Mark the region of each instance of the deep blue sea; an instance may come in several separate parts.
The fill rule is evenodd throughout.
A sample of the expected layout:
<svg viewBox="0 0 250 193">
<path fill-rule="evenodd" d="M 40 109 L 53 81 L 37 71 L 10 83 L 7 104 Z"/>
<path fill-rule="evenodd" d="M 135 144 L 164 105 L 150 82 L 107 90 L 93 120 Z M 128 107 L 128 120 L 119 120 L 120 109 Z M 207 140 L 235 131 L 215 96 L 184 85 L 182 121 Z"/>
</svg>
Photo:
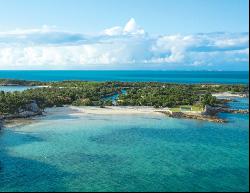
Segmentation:
<svg viewBox="0 0 250 193">
<path fill-rule="evenodd" d="M 212 83 L 235 84 L 239 84 L 237 83 L 246 84 L 249 82 L 249 72 L 217 71 L 0 71 L 0 78 L 21 79 L 28 80 L 51 81 L 74 80 L 102 81 L 146 81 L 144 82 L 153 81 L 159 82 L 182 83 Z"/>
</svg>

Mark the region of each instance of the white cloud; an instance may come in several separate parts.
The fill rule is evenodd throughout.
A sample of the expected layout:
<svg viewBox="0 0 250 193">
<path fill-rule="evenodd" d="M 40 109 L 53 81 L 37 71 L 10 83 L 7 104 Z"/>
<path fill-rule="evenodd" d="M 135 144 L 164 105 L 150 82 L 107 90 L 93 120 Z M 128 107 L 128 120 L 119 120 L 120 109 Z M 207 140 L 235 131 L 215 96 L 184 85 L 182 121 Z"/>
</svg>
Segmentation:
<svg viewBox="0 0 250 193">
<path fill-rule="evenodd" d="M 131 18 L 125 26 L 124 29 L 124 33 L 127 34 L 140 35 L 144 35 L 145 33 L 145 32 L 142 28 L 137 25 L 135 19 L 133 18 Z"/>
<path fill-rule="evenodd" d="M 104 30 L 103 34 L 106 35 L 110 36 L 127 35 L 145 35 L 145 33 L 144 29 L 143 29 L 139 26 L 137 24 L 134 18 L 131 18 L 126 24 L 124 27 L 118 26 L 106 29 L 107 30 Z"/>
<path fill-rule="evenodd" d="M 104 30 L 104 35 L 113 36 L 121 35 L 123 32 L 123 31 L 122 27 L 118 26 L 114 27 Z"/>
<path fill-rule="evenodd" d="M 56 27 L 57 26 L 50 26 L 44 25 L 40 28 L 32 29 L 20 29 L 18 28 L 14 30 L 7 32 L 0 32 L 0 36 L 2 35 L 6 36 L 7 35 L 12 35 L 16 36 L 21 35 L 19 36 L 24 35 L 25 35 L 37 33 L 47 33 L 55 31 Z"/>
<path fill-rule="evenodd" d="M 248 69 L 249 57 L 249 33 L 219 33 L 199 34 L 183 35 L 179 34 L 175 35 L 164 35 L 156 37 L 146 34 L 144 30 L 136 24 L 133 18 L 123 27 L 118 26 L 104 30 L 100 35 L 92 37 L 77 33 L 72 33 L 58 30 L 54 27 L 43 26 L 41 29 L 19 29 L 8 32 L 0 32 L 0 69 L 92 69 L 96 68 L 123 69 L 200 69 L 235 69 L 238 64 L 241 68 Z"/>
</svg>

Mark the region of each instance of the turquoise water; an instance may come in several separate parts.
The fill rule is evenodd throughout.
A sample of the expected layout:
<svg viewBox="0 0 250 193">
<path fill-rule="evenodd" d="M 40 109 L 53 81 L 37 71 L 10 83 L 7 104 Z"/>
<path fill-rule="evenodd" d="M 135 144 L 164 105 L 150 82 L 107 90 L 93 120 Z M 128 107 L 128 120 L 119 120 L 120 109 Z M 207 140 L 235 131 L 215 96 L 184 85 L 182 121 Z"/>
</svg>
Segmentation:
<svg viewBox="0 0 250 193">
<path fill-rule="evenodd" d="M 0 191 L 249 191 L 249 115 L 234 115 L 224 114 L 220 115 L 230 120 L 228 124 L 221 124 L 189 120 L 182 120 L 167 118 L 162 115 L 97 115 L 73 116 L 59 108 L 57 112 L 37 119 L 32 123 L 19 126 L 13 126 L 0 132 Z M 237 103 L 231 103 L 232 106 L 236 105 L 247 109 L 249 104 L 246 98 Z"/>
<path fill-rule="evenodd" d="M 113 105 L 116 105 L 117 102 L 116 102 L 119 98 L 120 94 L 118 93 L 111 96 L 107 97 L 104 98 L 104 100 L 108 101 L 112 101 Z M 122 90 L 121 93 L 121 94 L 126 95 L 127 93 L 127 91 L 126 90 Z"/>
<path fill-rule="evenodd" d="M 0 86 L 0 91 L 9 92 L 19 91 L 23 91 L 28 89 L 37 88 L 35 87 L 21 86 Z"/>
<path fill-rule="evenodd" d="M 22 79 L 27 80 L 50 81 L 75 80 L 103 81 L 147 81 L 165 82 L 184 83 L 212 83 L 235 84 L 240 83 L 244 84 L 248 84 L 249 80 L 249 72 L 213 71 L 152 71 L 0 71 L 0 78 Z"/>
</svg>

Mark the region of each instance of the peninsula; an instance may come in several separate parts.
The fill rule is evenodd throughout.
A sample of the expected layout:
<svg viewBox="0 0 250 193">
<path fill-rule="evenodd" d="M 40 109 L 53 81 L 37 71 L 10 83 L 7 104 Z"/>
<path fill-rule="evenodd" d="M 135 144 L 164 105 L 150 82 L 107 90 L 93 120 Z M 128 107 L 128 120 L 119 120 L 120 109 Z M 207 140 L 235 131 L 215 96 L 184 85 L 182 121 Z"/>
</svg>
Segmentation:
<svg viewBox="0 0 250 193">
<path fill-rule="evenodd" d="M 77 81 L 47 82 L 12 80 L 1 79 L 0 86 L 35 86 L 22 92 L 0 92 L 0 120 L 32 117 L 43 114 L 45 109 L 55 107 L 62 107 L 66 105 L 84 112 L 88 111 L 96 113 L 133 113 L 161 113 L 174 118 L 180 118 L 195 119 L 216 122 L 226 122 L 226 120 L 221 119 L 216 115 L 221 112 L 234 113 L 248 113 L 248 110 L 230 109 L 226 104 L 234 97 L 249 97 L 249 85 L 201 84 L 178 84 L 147 82 L 99 82 Z"/>
</svg>

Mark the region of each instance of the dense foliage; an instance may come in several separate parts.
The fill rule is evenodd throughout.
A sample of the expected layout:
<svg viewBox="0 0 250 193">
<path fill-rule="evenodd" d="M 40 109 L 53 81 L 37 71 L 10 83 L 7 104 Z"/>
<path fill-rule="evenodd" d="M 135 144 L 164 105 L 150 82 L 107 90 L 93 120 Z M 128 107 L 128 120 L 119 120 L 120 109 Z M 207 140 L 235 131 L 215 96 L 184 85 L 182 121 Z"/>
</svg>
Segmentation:
<svg viewBox="0 0 250 193">
<path fill-rule="evenodd" d="M 107 96 L 118 92 L 120 90 L 111 84 L 107 83 L 81 82 L 71 82 L 71 85 L 67 82 L 60 83 L 51 83 L 51 85 L 47 87 L 29 89 L 22 92 L 16 92 L 10 93 L 0 92 L 0 114 L 10 114 L 17 113 L 19 109 L 23 107 L 31 101 L 35 100 L 40 108 L 44 109 L 42 108 L 57 106 L 69 105 L 71 104 L 80 106 L 83 105 L 101 105 L 101 101 Z"/>
<path fill-rule="evenodd" d="M 31 81 L 21 80 L 5 79 L 0 79 L 0 86 L 16 85 L 21 86 L 35 86 L 46 85 L 47 83 L 36 81 Z"/>
<path fill-rule="evenodd" d="M 38 82 L 18 81 L 10 80 L 8 84 L 33 85 L 46 85 L 46 87 L 31 89 L 21 92 L 16 92 L 10 93 L 0 92 L 0 115 L 18 113 L 18 110 L 23 107 L 31 101 L 35 100 L 40 108 L 68 105 L 85 106 L 94 106 L 115 105 L 111 100 L 106 99 L 115 94 L 120 94 L 115 104 L 123 106 L 144 106 L 167 107 L 174 107 L 182 105 L 192 105 L 199 104 L 203 106 L 207 104 L 214 105 L 218 102 L 215 97 L 212 96 L 211 93 L 231 91 L 229 92 L 248 93 L 248 85 L 220 85 L 198 84 L 189 85 L 187 84 L 178 84 L 156 83 L 155 82 L 149 83 L 141 83 L 137 82 L 133 83 L 113 82 L 94 82 L 74 81 L 54 82 L 43 84 L 45 83 Z M 126 94 L 122 94 L 122 90 L 126 90 Z"/>
<path fill-rule="evenodd" d="M 120 86 L 127 88 L 127 95 L 121 95 L 118 101 L 118 105 L 130 105 L 163 107 L 174 107 L 182 105 L 190 105 L 199 104 L 203 106 L 208 105 L 214 106 L 218 102 L 215 97 L 213 97 L 211 93 L 225 92 L 248 93 L 249 89 L 248 85 L 224 85 L 202 84 L 177 84 L 157 83 L 120 83 Z"/>
</svg>

